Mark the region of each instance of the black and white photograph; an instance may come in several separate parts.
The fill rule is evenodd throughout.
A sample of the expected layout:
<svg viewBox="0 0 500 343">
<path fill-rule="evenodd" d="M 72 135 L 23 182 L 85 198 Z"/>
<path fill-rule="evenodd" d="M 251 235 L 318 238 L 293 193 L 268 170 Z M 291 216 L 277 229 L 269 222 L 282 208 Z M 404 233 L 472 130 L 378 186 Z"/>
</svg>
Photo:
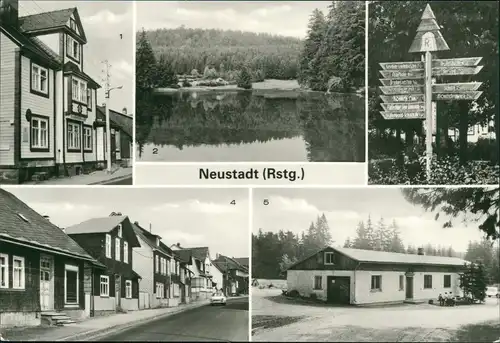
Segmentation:
<svg viewBox="0 0 500 343">
<path fill-rule="evenodd" d="M 499 255 L 499 187 L 491 188 L 377 188 L 373 187 L 325 189 L 307 188 L 253 189 L 252 278 L 251 298 L 252 318 L 252 341 L 277 342 L 493 342 L 499 339 L 500 274 Z"/>
<path fill-rule="evenodd" d="M 368 6 L 368 93 L 369 111 L 368 132 L 369 185 L 497 185 L 500 176 L 499 157 L 499 106 L 498 1 L 473 2 L 469 1 L 371 1 Z"/>
<path fill-rule="evenodd" d="M 365 2 L 355 1 L 180 1 L 153 2 L 141 1 L 137 3 L 136 80 L 136 160 L 140 162 L 365 162 L 365 13 Z"/>
<path fill-rule="evenodd" d="M 0 184 L 54 185 L 123 184 L 132 184 L 134 85 L 134 49 L 135 36 L 133 26 L 134 15 L 132 2 L 1 0 L 0 8 Z"/>
<path fill-rule="evenodd" d="M 1 338 L 13 341 L 249 341 L 249 259 L 250 255 L 249 214 L 249 189 L 227 189 L 100 187 L 5 187 L 0 190 L 0 316 Z"/>
</svg>

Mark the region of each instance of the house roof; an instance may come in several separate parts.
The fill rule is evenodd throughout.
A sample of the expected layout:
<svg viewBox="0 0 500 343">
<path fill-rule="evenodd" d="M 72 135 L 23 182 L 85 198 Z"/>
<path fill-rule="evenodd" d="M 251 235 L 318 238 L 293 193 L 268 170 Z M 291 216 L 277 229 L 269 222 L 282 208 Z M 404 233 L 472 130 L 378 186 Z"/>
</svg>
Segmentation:
<svg viewBox="0 0 500 343">
<path fill-rule="evenodd" d="M 193 257 L 203 262 L 209 253 L 209 248 L 207 247 L 196 247 L 194 248 L 189 248 L 190 251 L 191 249 L 192 255 Z"/>
<path fill-rule="evenodd" d="M 1 220 L 0 231 L 0 239 L 8 240 L 14 244 L 17 242 L 24 243 L 35 248 L 44 248 L 55 252 L 59 252 L 90 261 L 97 265 L 101 265 L 93 258 L 79 245 L 60 228 L 55 225 L 12 194 L 0 188 L 0 216 Z"/>
<path fill-rule="evenodd" d="M 166 255 L 172 256 L 173 254 L 161 241 L 159 246 L 156 245 L 156 238 L 162 238 L 158 235 L 156 235 L 149 232 L 145 229 L 140 226 L 137 222 L 131 223 L 135 233 L 149 246 L 153 249 L 154 249 L 158 250 Z"/>
<path fill-rule="evenodd" d="M 191 250 L 187 249 L 179 249 L 181 250 L 177 250 L 173 251 L 174 255 L 177 255 L 182 263 L 187 263 L 188 265 L 191 261 L 192 254 Z"/>
<path fill-rule="evenodd" d="M 243 266 L 248 267 L 249 265 L 249 258 L 247 257 L 242 257 L 238 258 L 233 258 L 234 260 Z"/>
<path fill-rule="evenodd" d="M 63 67 L 63 71 L 67 74 L 73 74 L 83 79 L 89 83 L 89 85 L 96 89 L 98 89 L 102 87 L 90 76 L 84 72 L 80 70 L 80 67 L 71 61 L 69 61 L 65 63 Z"/>
<path fill-rule="evenodd" d="M 226 269 L 233 270 L 238 270 L 246 272 L 248 271 L 248 268 L 241 264 L 235 259 L 227 256 L 221 255 L 219 255 L 218 258 L 211 262 L 216 265 L 220 271 L 226 272 Z"/>
<path fill-rule="evenodd" d="M 468 262 L 460 258 L 452 257 L 435 256 L 425 255 L 409 254 L 390 252 L 379 251 L 348 248 L 326 247 L 317 251 L 313 254 L 288 267 L 287 269 L 294 267 L 300 263 L 321 252 L 327 249 L 330 249 L 342 254 L 356 261 L 363 263 L 397 264 L 426 265 L 455 266 L 462 266 Z"/>
<path fill-rule="evenodd" d="M 128 136 L 133 137 L 133 117 L 128 115 L 125 115 L 116 111 L 110 109 L 109 114 L 110 112 L 110 121 L 114 123 L 119 127 L 121 128 L 123 132 L 127 134 Z M 102 114 L 100 115 L 105 118 L 105 106 L 97 106 L 98 114 Z"/>
<path fill-rule="evenodd" d="M 25 16 L 19 18 L 19 23 L 22 30 L 26 32 L 57 28 L 62 26 L 66 26 L 66 24 L 70 19 L 73 14 L 76 10 L 76 8 L 68 8 L 64 9 L 41 13 Z"/>
<path fill-rule="evenodd" d="M 99 218 L 93 218 L 72 226 L 66 228 L 65 231 L 68 234 L 76 234 L 99 233 L 106 233 L 112 230 L 126 219 L 128 216 L 111 216 Z"/>
</svg>

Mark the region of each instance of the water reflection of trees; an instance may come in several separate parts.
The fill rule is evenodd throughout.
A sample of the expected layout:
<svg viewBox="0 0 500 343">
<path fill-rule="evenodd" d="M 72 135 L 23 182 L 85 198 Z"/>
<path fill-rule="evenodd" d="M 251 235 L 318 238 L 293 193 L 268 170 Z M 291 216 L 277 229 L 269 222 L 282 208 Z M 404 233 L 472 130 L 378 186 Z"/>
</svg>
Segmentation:
<svg viewBox="0 0 500 343">
<path fill-rule="evenodd" d="M 136 138 L 141 156 L 144 144 L 153 144 L 159 146 L 170 145 L 181 149 L 192 146 L 232 144 L 244 144 L 304 136 L 309 161 L 364 161 L 365 153 L 364 99 L 350 95 L 327 95 L 319 93 L 310 93 L 292 94 L 288 97 L 283 92 L 278 96 L 269 96 L 248 92 L 215 93 L 180 93 L 165 95 L 137 94 L 137 129 Z"/>
</svg>

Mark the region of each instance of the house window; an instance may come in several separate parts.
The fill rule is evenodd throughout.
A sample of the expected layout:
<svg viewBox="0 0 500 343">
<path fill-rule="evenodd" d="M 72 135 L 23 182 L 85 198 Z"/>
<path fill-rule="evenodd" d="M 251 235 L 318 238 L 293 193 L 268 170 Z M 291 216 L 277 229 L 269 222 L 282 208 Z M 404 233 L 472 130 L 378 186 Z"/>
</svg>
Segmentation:
<svg viewBox="0 0 500 343">
<path fill-rule="evenodd" d="M 48 149 L 48 138 L 49 118 L 33 117 L 31 119 L 31 148 L 40 149 Z"/>
<path fill-rule="evenodd" d="M 92 151 L 92 128 L 90 127 L 84 126 L 83 131 L 84 129 L 84 150 L 88 151 Z"/>
<path fill-rule="evenodd" d="M 78 292 L 79 290 L 78 280 L 79 281 L 78 273 L 79 275 L 78 266 L 69 265 L 65 265 L 65 304 L 72 305 L 78 304 L 79 296 Z"/>
<path fill-rule="evenodd" d="M 118 227 L 118 237 L 121 238 L 122 238 L 122 224 L 119 224 Z"/>
<path fill-rule="evenodd" d="M 120 261 L 121 261 L 121 253 L 120 255 L 121 249 L 120 238 L 115 238 L 115 260 Z"/>
<path fill-rule="evenodd" d="M 376 290 L 381 291 L 381 286 L 382 276 L 380 275 L 372 275 L 371 278 L 371 289 L 372 291 Z"/>
<path fill-rule="evenodd" d="M 67 122 L 67 141 L 68 149 L 79 150 L 81 146 L 80 143 L 81 139 L 80 138 L 80 128 L 81 128 L 80 124 L 75 123 L 71 122 Z"/>
<path fill-rule="evenodd" d="M 92 107 L 92 91 L 91 89 L 87 89 L 87 104 L 89 111 Z"/>
<path fill-rule="evenodd" d="M 399 278 L 399 290 L 404 290 L 404 275 L 400 275 Z"/>
<path fill-rule="evenodd" d="M 72 58 L 78 61 L 80 61 L 80 45 L 75 39 L 68 35 L 67 34 L 66 45 L 67 55 Z"/>
<path fill-rule="evenodd" d="M 42 67 L 36 64 L 32 63 L 31 68 L 32 75 L 31 80 L 31 90 L 35 92 L 41 93 L 45 95 L 48 95 L 48 69 Z"/>
<path fill-rule="evenodd" d="M 325 265 L 333 265 L 334 263 L 334 253 L 332 252 L 325 252 Z"/>
<path fill-rule="evenodd" d="M 70 26 L 71 30 L 72 30 L 76 32 L 77 31 L 76 22 L 73 18 L 70 18 Z"/>
<path fill-rule="evenodd" d="M 13 259 L 13 288 L 18 289 L 24 289 L 25 287 L 25 261 L 23 257 L 14 256 Z"/>
<path fill-rule="evenodd" d="M 123 261 L 124 263 L 128 263 L 128 242 L 124 242 L 123 249 L 124 250 L 123 255 Z"/>
<path fill-rule="evenodd" d="M 432 275 L 424 275 L 424 289 L 431 289 L 432 287 Z"/>
<path fill-rule="evenodd" d="M 132 281 L 130 280 L 126 280 L 125 283 L 125 295 L 127 299 L 133 298 L 132 297 Z"/>
<path fill-rule="evenodd" d="M 109 276 L 103 275 L 101 275 L 100 278 L 100 296 L 107 297 L 109 296 Z"/>
<path fill-rule="evenodd" d="M 451 275 L 444 275 L 444 288 L 451 288 Z"/>
<path fill-rule="evenodd" d="M 107 258 L 111 258 L 111 236 L 108 234 L 106 234 L 106 238 L 105 249 L 106 256 Z"/>
<path fill-rule="evenodd" d="M 317 290 L 321 290 L 322 288 L 322 276 L 315 276 L 314 279 L 314 289 Z"/>
<path fill-rule="evenodd" d="M 165 295 L 164 294 L 164 284 L 157 282 L 156 285 L 156 298 L 160 298 L 163 299 Z"/>
<path fill-rule="evenodd" d="M 155 272 L 158 273 L 159 273 L 159 258 L 157 254 L 155 257 Z"/>
<path fill-rule="evenodd" d="M 156 245 L 159 246 L 160 244 L 160 240 L 157 236 L 156 241 Z"/>
<path fill-rule="evenodd" d="M 0 288 L 7 288 L 9 287 L 8 278 L 9 273 L 8 262 L 8 255 L 6 254 L 0 254 Z"/>
<path fill-rule="evenodd" d="M 72 99 L 75 101 L 85 104 L 87 104 L 87 86 L 85 82 L 81 80 L 74 77 L 72 79 Z"/>
</svg>

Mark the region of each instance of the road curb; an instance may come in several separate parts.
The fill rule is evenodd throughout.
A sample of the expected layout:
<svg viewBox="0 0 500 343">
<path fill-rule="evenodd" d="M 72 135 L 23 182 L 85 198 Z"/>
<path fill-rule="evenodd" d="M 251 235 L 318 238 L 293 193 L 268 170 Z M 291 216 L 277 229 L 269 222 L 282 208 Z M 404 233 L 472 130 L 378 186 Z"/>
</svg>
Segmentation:
<svg viewBox="0 0 500 343">
<path fill-rule="evenodd" d="M 92 183 L 88 184 L 89 185 L 101 185 L 106 184 L 112 182 L 114 182 L 127 179 L 132 178 L 132 174 L 127 174 L 129 175 L 121 176 L 105 180 Z"/>
<path fill-rule="evenodd" d="M 145 318 L 128 323 L 116 325 L 102 329 L 94 329 L 73 335 L 57 339 L 57 341 L 96 341 L 106 336 L 118 333 L 150 321 L 168 317 L 172 315 L 192 309 L 204 306 L 210 303 L 206 301 L 205 301 L 189 306 L 183 307 L 180 306 L 169 312 L 156 315 L 151 317 Z"/>
</svg>

